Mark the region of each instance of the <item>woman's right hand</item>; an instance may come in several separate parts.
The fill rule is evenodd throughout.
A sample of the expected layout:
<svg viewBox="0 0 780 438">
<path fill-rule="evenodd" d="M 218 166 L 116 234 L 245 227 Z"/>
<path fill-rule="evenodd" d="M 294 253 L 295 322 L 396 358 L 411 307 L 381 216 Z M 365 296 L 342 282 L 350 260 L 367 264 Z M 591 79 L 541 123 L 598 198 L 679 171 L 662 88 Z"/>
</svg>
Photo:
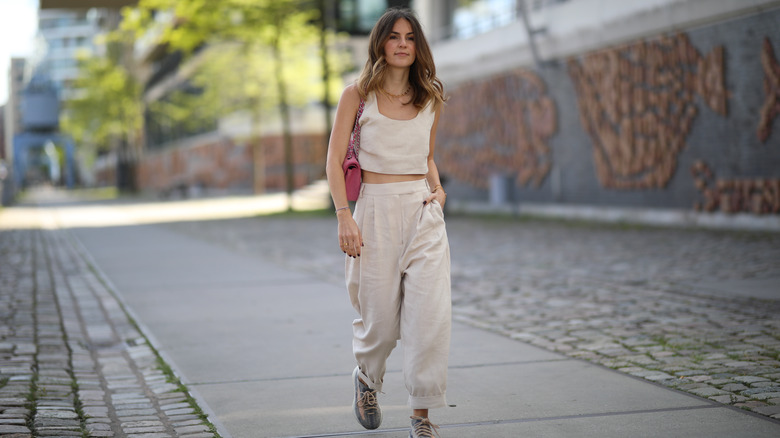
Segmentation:
<svg viewBox="0 0 780 438">
<path fill-rule="evenodd" d="M 358 226 L 351 214 L 349 209 L 345 209 L 338 212 L 338 230 L 339 244 L 342 251 L 349 256 L 355 258 L 360 256 L 362 246 L 363 246 L 362 236 Z"/>
</svg>

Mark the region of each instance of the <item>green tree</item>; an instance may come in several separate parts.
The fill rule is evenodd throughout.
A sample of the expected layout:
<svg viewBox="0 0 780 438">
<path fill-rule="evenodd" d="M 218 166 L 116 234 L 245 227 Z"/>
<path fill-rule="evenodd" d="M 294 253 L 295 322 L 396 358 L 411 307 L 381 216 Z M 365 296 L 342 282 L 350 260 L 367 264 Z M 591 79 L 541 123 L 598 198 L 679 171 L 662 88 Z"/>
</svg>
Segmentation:
<svg viewBox="0 0 780 438">
<path fill-rule="evenodd" d="M 141 0 L 137 9 L 126 15 L 126 28 L 146 32 L 155 11 L 168 11 L 176 17 L 173 25 L 162 30 L 160 38 L 172 50 L 180 50 L 189 54 L 205 45 L 212 48 L 193 79 L 193 83 L 202 88 L 202 102 L 210 102 L 212 108 L 222 111 L 235 110 L 244 105 L 252 112 L 253 130 L 258 133 L 261 118 L 271 104 L 278 109 L 278 115 L 282 128 L 287 193 L 291 194 L 294 187 L 291 116 L 292 107 L 304 105 L 312 100 L 312 96 L 323 94 L 323 83 L 310 73 L 317 70 L 317 50 L 321 29 L 317 24 L 318 7 L 311 2 L 288 0 Z M 262 192 L 264 180 L 261 143 L 255 141 L 255 192 Z"/>
<path fill-rule="evenodd" d="M 122 62 L 128 42 L 127 35 L 121 32 L 116 32 L 108 35 L 105 42 L 106 52 L 101 56 L 85 54 L 79 54 L 79 75 L 74 84 L 75 97 L 65 102 L 61 119 L 62 130 L 72 136 L 89 162 L 94 160 L 95 155 L 102 152 L 115 151 L 118 158 L 117 187 L 123 191 L 132 191 L 136 189 L 134 174 L 134 168 L 142 146 L 143 106 L 141 98 L 142 87 Z"/>
</svg>

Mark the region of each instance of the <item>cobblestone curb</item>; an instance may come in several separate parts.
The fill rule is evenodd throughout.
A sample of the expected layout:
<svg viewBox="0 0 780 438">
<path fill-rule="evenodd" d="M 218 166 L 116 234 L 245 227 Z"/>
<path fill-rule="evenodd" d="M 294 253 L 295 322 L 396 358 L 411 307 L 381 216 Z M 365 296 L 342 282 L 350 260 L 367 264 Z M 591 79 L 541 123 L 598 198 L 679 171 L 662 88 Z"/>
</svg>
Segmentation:
<svg viewBox="0 0 780 438">
<path fill-rule="evenodd" d="M 169 370 L 111 292 L 77 250 L 68 231 L 57 229 L 0 230 L 0 380 L 0 437 L 106 437 L 151 438 L 176 437 L 201 438 L 219 436 L 178 380 Z"/>
<path fill-rule="evenodd" d="M 487 221 L 477 231 L 456 236 L 452 247 L 476 248 L 453 256 L 453 302 L 455 318 L 569 356 L 589 360 L 623 372 L 716 401 L 780 419 L 780 301 L 748 298 L 735 289 L 750 286 L 750 280 L 780 279 L 780 234 L 759 234 L 560 223 Z M 736 290 L 719 296 L 693 286 L 704 280 L 729 284 Z"/>
<path fill-rule="evenodd" d="M 492 290 L 499 298 L 477 297 L 460 293 L 454 306 L 455 319 L 525 342 L 577 358 L 584 359 L 639 377 L 719 402 L 780 419 L 780 340 L 776 337 L 780 329 L 777 307 L 747 307 L 742 303 L 688 296 L 684 294 L 614 285 L 586 278 L 569 278 L 563 282 L 576 291 L 576 296 L 556 281 L 545 277 L 526 276 L 520 285 L 514 284 L 511 291 Z M 546 305 L 538 302 L 543 294 Z M 469 288 L 465 283 L 457 288 Z"/>
</svg>

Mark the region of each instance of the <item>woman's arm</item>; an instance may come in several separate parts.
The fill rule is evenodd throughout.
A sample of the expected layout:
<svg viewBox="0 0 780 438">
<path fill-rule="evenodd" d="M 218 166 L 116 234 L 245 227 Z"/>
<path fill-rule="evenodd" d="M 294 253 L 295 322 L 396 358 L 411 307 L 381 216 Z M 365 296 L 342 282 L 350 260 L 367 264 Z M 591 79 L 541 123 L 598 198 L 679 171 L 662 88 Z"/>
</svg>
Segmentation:
<svg viewBox="0 0 780 438">
<path fill-rule="evenodd" d="M 347 198 L 344 175 L 342 164 L 347 152 L 349 139 L 352 132 L 360 101 L 360 96 L 355 85 L 350 85 L 343 92 L 338 105 L 329 143 L 326 164 L 326 172 L 329 186 L 338 219 L 339 247 L 346 253 L 352 257 L 360 256 L 360 248 L 363 244 L 360 231 L 351 215 Z M 346 248 L 341 244 L 347 243 Z"/>
<path fill-rule="evenodd" d="M 439 177 L 438 169 L 434 161 L 434 152 L 437 128 L 443 105 L 442 104 L 436 112 L 433 125 L 431 129 L 429 150 L 428 163 L 428 172 L 426 176 L 429 185 L 432 189 L 432 192 L 424 202 L 426 204 L 434 200 L 438 201 L 441 206 L 443 207 L 446 201 L 446 194 L 441 186 L 440 175 Z"/>
</svg>

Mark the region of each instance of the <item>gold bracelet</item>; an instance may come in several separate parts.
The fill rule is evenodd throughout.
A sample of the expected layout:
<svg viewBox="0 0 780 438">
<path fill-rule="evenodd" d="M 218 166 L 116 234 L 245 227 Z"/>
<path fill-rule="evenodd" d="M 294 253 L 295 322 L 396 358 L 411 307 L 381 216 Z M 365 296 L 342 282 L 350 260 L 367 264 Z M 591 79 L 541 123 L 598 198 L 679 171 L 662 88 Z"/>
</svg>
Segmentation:
<svg viewBox="0 0 780 438">
<path fill-rule="evenodd" d="M 432 193 L 434 193 L 440 188 L 444 189 L 443 188 L 441 184 L 437 184 L 432 191 Z"/>
</svg>

